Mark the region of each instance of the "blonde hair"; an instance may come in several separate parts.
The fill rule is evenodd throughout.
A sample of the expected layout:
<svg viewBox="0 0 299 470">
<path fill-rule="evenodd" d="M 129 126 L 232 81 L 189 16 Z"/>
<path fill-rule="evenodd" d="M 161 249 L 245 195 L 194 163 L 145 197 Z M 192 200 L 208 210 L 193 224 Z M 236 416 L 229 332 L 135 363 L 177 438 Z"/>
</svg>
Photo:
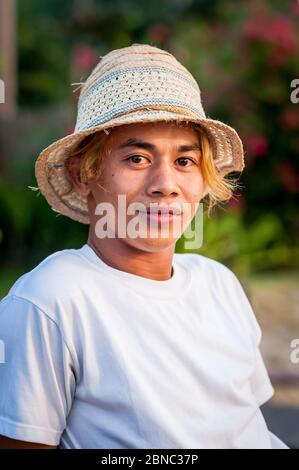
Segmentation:
<svg viewBox="0 0 299 470">
<path fill-rule="evenodd" d="M 88 135 L 72 150 L 69 156 L 65 159 L 64 163 L 65 167 L 67 160 L 75 156 L 81 157 L 80 175 L 80 179 L 83 183 L 93 179 L 98 179 L 103 170 L 105 157 L 107 157 L 109 153 L 109 148 L 105 145 L 109 134 L 103 131 L 99 131 Z M 72 192 L 74 188 L 67 171 L 66 171 L 71 187 L 61 195 L 64 196 Z"/>
<path fill-rule="evenodd" d="M 179 126 L 186 126 L 191 127 L 198 132 L 202 155 L 201 160 L 201 168 L 204 181 L 207 185 L 208 191 L 203 199 L 203 203 L 206 203 L 207 213 L 209 217 L 214 207 L 219 206 L 231 199 L 235 190 L 241 187 L 238 183 L 239 177 L 234 177 L 222 176 L 218 171 L 214 162 L 212 148 L 208 137 L 204 129 L 194 123 L 189 123 L 170 121 L 170 123 Z M 90 180 L 99 179 L 110 152 L 110 148 L 106 144 L 109 135 L 109 131 L 97 131 L 85 137 L 67 159 L 73 156 L 80 156 L 82 160 L 80 170 L 80 178 L 82 182 L 86 182 Z M 71 187 L 62 196 L 66 195 L 73 191 L 73 186 L 70 180 Z"/>
<path fill-rule="evenodd" d="M 214 161 L 212 147 L 207 134 L 205 130 L 197 125 L 190 124 L 198 132 L 200 137 L 199 139 L 201 147 L 202 158 L 201 163 L 202 174 L 205 182 L 208 188 L 208 192 L 204 198 L 204 202 L 207 202 L 207 212 L 209 217 L 214 207 L 220 206 L 232 198 L 235 191 L 243 186 L 238 183 L 240 176 L 222 175 L 219 172 Z"/>
</svg>

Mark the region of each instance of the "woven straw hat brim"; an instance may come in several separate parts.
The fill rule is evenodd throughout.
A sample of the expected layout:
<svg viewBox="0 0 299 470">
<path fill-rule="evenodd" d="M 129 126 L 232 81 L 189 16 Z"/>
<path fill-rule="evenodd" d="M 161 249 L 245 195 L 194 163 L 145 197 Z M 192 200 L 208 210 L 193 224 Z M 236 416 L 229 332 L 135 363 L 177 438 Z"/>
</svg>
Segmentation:
<svg viewBox="0 0 299 470">
<path fill-rule="evenodd" d="M 200 118 L 187 112 L 183 114 L 160 109 L 147 109 L 146 111 L 141 109 L 127 114 L 116 117 L 94 128 L 75 132 L 60 139 L 50 145 L 41 152 L 35 163 L 35 175 L 40 190 L 54 211 L 64 215 L 76 221 L 86 224 L 90 223 L 88 211 L 87 198 L 79 195 L 74 190 L 65 196 L 60 196 L 66 191 L 72 187 L 64 166 L 64 162 L 84 137 L 98 131 L 126 124 L 141 123 L 159 121 L 180 121 L 196 123 L 205 130 L 212 146 L 213 156 L 216 167 L 221 175 L 224 176 L 232 171 L 241 172 L 244 167 L 244 160 L 243 145 L 236 131 L 231 127 L 223 122 L 208 118 Z"/>
</svg>

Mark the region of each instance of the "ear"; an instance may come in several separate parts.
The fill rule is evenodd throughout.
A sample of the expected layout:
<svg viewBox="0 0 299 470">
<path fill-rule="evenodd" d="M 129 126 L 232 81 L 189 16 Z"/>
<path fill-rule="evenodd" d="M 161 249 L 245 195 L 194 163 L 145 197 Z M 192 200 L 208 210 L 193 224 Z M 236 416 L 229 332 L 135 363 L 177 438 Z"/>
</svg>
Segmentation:
<svg viewBox="0 0 299 470">
<path fill-rule="evenodd" d="M 70 156 L 66 159 L 64 164 L 66 171 L 67 175 L 72 183 L 75 190 L 78 194 L 82 196 L 87 197 L 91 191 L 87 182 L 85 183 L 81 182 L 80 175 L 80 169 L 82 160 L 80 156 L 74 155 L 76 156 Z"/>
</svg>

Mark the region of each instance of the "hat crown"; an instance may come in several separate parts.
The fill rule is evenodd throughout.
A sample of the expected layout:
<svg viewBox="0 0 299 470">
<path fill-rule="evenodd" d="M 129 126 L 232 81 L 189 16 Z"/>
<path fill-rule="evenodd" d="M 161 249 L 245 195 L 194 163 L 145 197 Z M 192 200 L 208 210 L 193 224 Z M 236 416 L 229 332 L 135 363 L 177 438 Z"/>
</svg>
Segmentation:
<svg viewBox="0 0 299 470">
<path fill-rule="evenodd" d="M 75 130 L 80 131 L 89 129 L 106 122 L 122 114 L 127 114 L 142 109 L 152 109 L 169 110 L 184 114 L 188 114 L 192 117 L 204 118 L 205 114 L 202 106 L 199 86 L 190 72 L 170 53 L 156 47 L 144 44 L 134 44 L 130 46 L 111 51 L 102 57 L 81 88 L 78 104 L 77 120 Z"/>
</svg>

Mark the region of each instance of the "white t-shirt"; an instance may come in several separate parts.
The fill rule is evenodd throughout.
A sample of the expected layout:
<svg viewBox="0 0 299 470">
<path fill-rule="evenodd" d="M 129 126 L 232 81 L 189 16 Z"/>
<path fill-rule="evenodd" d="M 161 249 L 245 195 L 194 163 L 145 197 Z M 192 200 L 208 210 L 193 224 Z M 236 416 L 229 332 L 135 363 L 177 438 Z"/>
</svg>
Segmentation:
<svg viewBox="0 0 299 470">
<path fill-rule="evenodd" d="M 146 278 L 113 268 L 102 261 L 89 245 L 85 244 L 79 249 L 67 249 L 53 253 L 17 280 L 0 304 L 0 339 L 5 346 L 5 363 L 0 364 L 0 434 L 19 440 L 55 445 L 61 448 L 145 449 L 156 448 L 256 448 L 287 447 L 268 430 L 259 407 L 273 395 L 273 390 L 259 350 L 261 331 L 249 302 L 237 278 L 231 270 L 221 263 L 198 254 L 175 254 L 173 260 L 173 275 L 169 280 L 159 281 Z"/>
</svg>

